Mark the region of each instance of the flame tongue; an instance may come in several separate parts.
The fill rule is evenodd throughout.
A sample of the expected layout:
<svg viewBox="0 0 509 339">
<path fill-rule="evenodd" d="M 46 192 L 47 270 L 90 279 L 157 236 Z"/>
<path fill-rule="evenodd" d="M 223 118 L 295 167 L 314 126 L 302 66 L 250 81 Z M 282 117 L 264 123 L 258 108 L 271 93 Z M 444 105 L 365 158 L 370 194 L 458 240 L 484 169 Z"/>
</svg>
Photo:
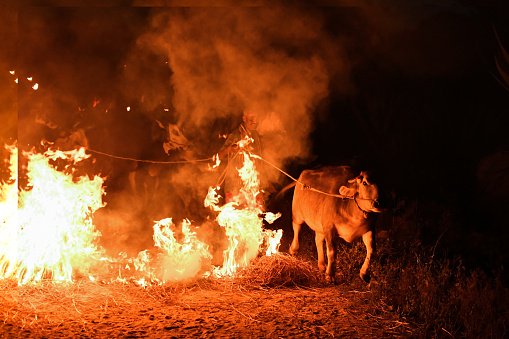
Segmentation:
<svg viewBox="0 0 509 339">
<path fill-rule="evenodd" d="M 50 165 L 49 160 L 62 159 L 75 163 L 86 158 L 84 149 L 66 152 L 49 151 L 44 154 L 38 154 L 31 152 L 23 152 L 29 161 L 27 170 L 30 190 L 20 190 L 16 221 L 13 217 L 2 225 L 2 233 L 16 236 L 17 251 L 3 246 L 2 250 L 2 278 L 11 275 L 15 266 L 19 284 L 48 278 L 57 281 L 72 281 L 75 268 L 83 274 L 90 265 L 92 255 L 100 253 L 95 243 L 100 234 L 92 225 L 91 214 L 104 205 L 102 201 L 103 189 L 103 180 L 99 175 L 90 180 L 87 175 L 73 180 L 72 176 L 58 171 Z"/>
<path fill-rule="evenodd" d="M 282 234 L 282 230 L 275 232 L 263 230 L 263 220 L 260 216 L 263 212 L 257 197 L 260 193 L 259 188 L 259 178 L 253 162 L 248 152 L 241 152 L 244 158 L 244 165 L 238 171 L 243 183 L 243 187 L 233 201 L 222 206 L 218 206 L 219 201 L 219 197 L 217 192 L 218 188 L 209 188 L 209 192 L 205 201 L 205 206 L 210 208 L 219 213 L 216 219 L 219 224 L 225 228 L 229 243 L 228 249 L 223 252 L 223 267 L 216 269 L 214 273 L 218 276 L 229 275 L 235 273 L 237 267 L 244 267 L 248 265 L 250 261 L 256 257 L 264 239 L 268 245 L 267 255 L 277 252 L 277 248 Z M 267 221 L 272 222 L 280 215 L 275 215 L 271 213 L 267 213 Z"/>
<path fill-rule="evenodd" d="M 152 281 L 174 281 L 196 276 L 201 270 L 203 261 L 211 258 L 207 245 L 198 239 L 188 220 L 184 220 L 180 237 L 175 236 L 176 227 L 170 218 L 155 222 L 153 239 L 160 251 L 155 257 L 147 250 L 140 252 L 137 258 L 101 258 L 105 251 L 96 245 L 100 234 L 92 223 L 92 214 L 104 205 L 101 198 L 105 194 L 102 177 L 96 176 L 90 179 L 87 175 L 73 179 L 72 166 L 88 157 L 84 148 L 67 152 L 49 150 L 42 154 L 23 152 L 28 159 L 27 174 L 30 190 L 18 190 L 17 146 L 6 146 L 11 154 L 10 161 L 11 179 L 1 185 L 0 215 L 2 219 L 0 226 L 0 278 L 17 277 L 19 285 L 46 279 L 56 281 L 72 281 L 79 273 L 95 280 L 90 271 L 106 263 L 121 265 L 116 281 L 125 281 L 121 273 L 134 268 L 133 276 L 141 286 L 146 286 L 147 278 Z M 217 222 L 225 229 L 229 244 L 228 249 L 223 252 L 223 266 L 213 271 L 218 276 L 231 275 L 240 267 L 247 266 L 259 253 L 261 245 L 265 243 L 267 256 L 277 252 L 283 230 L 273 231 L 263 229 L 263 217 L 271 224 L 280 214 L 264 213 L 257 198 L 260 193 L 258 175 L 251 156 L 246 150 L 238 154 L 244 157 L 244 166 L 238 170 L 243 183 L 238 196 L 231 202 L 223 206 L 219 206 L 218 188 L 210 188 L 204 204 L 218 213 Z M 66 173 L 57 171 L 49 161 L 67 162 Z"/>
<path fill-rule="evenodd" d="M 209 254 L 207 245 L 197 239 L 196 234 L 190 230 L 191 224 L 189 220 L 184 220 L 182 224 L 182 233 L 184 237 L 182 244 L 176 241 L 172 228 L 175 227 L 170 217 L 157 222 L 154 226 L 154 237 L 155 245 L 165 252 L 159 256 L 162 261 L 162 270 L 163 268 L 162 277 L 163 281 L 174 280 L 181 280 L 186 278 L 193 277 L 200 271 L 203 259 L 210 259 L 211 255 Z"/>
<path fill-rule="evenodd" d="M 18 153 L 16 145 L 10 146 L 4 146 L 10 153 L 10 165 L 9 167 L 11 174 L 10 178 L 6 184 L 0 186 L 0 216 L 2 219 L 0 226 L 0 278 L 11 276 L 16 273 L 17 251 L 17 226 L 18 188 Z"/>
</svg>

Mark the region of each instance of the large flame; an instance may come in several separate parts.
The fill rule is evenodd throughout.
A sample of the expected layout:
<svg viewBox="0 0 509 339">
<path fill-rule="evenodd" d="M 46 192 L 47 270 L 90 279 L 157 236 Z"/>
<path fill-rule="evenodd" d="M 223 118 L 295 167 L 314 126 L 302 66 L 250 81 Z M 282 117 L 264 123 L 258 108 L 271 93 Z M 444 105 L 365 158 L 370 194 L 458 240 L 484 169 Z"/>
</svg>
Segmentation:
<svg viewBox="0 0 509 339">
<path fill-rule="evenodd" d="M 0 277 L 8 277 L 16 273 L 17 251 L 17 224 L 18 188 L 18 151 L 15 145 L 10 146 L 6 145 L 5 147 L 10 153 L 10 177 L 7 182 L 0 185 L 0 217 L 3 221 L 0 225 Z"/>
<path fill-rule="evenodd" d="M 88 157 L 83 148 L 77 150 L 64 152 L 48 150 L 43 154 L 32 152 L 23 152 L 28 159 L 27 173 L 29 186 L 29 190 L 19 190 L 11 185 L 7 186 L 10 195 L 19 194 L 17 210 L 12 203 L 2 204 L 7 211 L 2 211 L 4 220 L 1 233 L 6 234 L 9 240 L 2 244 L 1 277 L 7 277 L 15 273 L 19 284 L 46 279 L 58 281 L 71 281 L 76 273 L 86 274 L 94 255 L 101 253 L 96 244 L 100 234 L 93 225 L 91 216 L 98 209 L 103 206 L 102 197 L 105 192 L 102 187 L 103 179 L 97 175 L 91 180 L 87 175 L 73 180 L 73 175 L 57 171 L 49 162 L 61 159 L 65 161 L 71 166 Z M 17 218 L 8 216 L 17 213 Z"/>
<path fill-rule="evenodd" d="M 282 234 L 282 230 L 275 231 L 263 229 L 263 219 L 259 216 L 264 215 L 267 222 L 271 223 L 280 216 L 269 212 L 265 213 L 260 203 L 259 194 L 261 194 L 259 187 L 261 182 L 250 153 L 244 150 L 238 154 L 244 157 L 243 168 L 237 169 L 244 185 L 233 201 L 228 203 L 223 206 L 219 206 L 218 187 L 214 188 L 211 187 L 205 200 L 205 206 L 209 207 L 218 213 L 216 220 L 225 229 L 229 244 L 228 249 L 223 252 L 223 266 L 216 269 L 214 273 L 218 276 L 229 275 L 235 273 L 238 267 L 245 267 L 258 255 L 261 245 L 265 242 L 267 247 L 266 256 L 277 252 Z"/>
<path fill-rule="evenodd" d="M 136 258 L 128 258 L 124 252 L 117 259 L 104 257 L 104 251 L 98 244 L 100 234 L 93 224 L 92 217 L 94 212 L 105 205 L 102 200 L 105 191 L 103 187 L 104 179 L 99 176 L 90 178 L 86 175 L 75 178 L 72 170 L 81 161 L 89 157 L 83 148 L 71 151 L 22 152 L 28 161 L 27 169 L 28 189 L 18 189 L 18 153 L 17 146 L 6 146 L 10 153 L 10 179 L 1 184 L 0 216 L 2 220 L 0 227 L 0 278 L 15 277 L 22 284 L 48 279 L 54 281 L 71 281 L 80 275 L 95 280 L 99 271 L 94 271 L 104 263 L 115 264 L 119 267 L 117 281 L 125 281 L 125 269 L 142 285 L 146 284 L 146 278 L 154 282 L 176 281 L 196 276 L 211 259 L 207 244 L 200 240 L 191 229 L 191 221 L 183 220 L 181 230 L 177 229 L 170 217 L 155 222 L 153 239 L 158 251 L 155 255 L 147 250 L 140 252 Z M 218 188 L 210 188 L 204 204 L 218 213 L 216 221 L 225 229 L 229 244 L 223 255 L 223 266 L 214 270 L 216 276 L 232 275 L 240 267 L 245 267 L 260 253 L 263 244 L 266 256 L 277 252 L 283 231 L 263 230 L 263 220 L 272 223 L 279 215 L 264 212 L 259 200 L 259 178 L 250 152 L 244 151 L 239 154 L 244 157 L 244 166 L 238 170 L 244 185 L 233 202 L 219 206 Z M 64 172 L 58 171 L 55 163 L 66 164 Z"/>
</svg>

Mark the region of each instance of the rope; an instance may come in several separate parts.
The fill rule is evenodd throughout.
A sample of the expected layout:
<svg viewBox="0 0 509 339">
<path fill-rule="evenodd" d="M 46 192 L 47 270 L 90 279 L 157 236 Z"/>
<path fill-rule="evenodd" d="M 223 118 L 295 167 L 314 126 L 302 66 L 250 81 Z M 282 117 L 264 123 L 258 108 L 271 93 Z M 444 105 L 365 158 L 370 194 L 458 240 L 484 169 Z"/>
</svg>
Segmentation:
<svg viewBox="0 0 509 339">
<path fill-rule="evenodd" d="M 224 182 L 226 178 L 226 175 L 227 171 L 231 164 L 234 160 L 239 155 L 240 151 L 239 149 L 232 158 L 231 156 L 231 160 L 229 154 L 228 156 L 228 160 L 227 165 L 222 173 L 218 179 L 218 184 L 216 184 L 216 188 L 218 186 L 221 186 Z"/>
<path fill-rule="evenodd" d="M 346 198 L 353 199 L 353 196 L 349 196 L 338 194 L 334 194 L 322 191 L 309 186 L 301 182 L 300 181 L 278 167 L 266 160 L 258 156 L 254 157 L 258 158 L 279 171 L 284 174 L 295 182 L 300 184 L 305 188 L 310 190 L 316 192 L 326 195 L 339 198 Z"/>
<path fill-rule="evenodd" d="M 297 183 L 301 184 L 304 188 L 308 189 L 315 192 L 329 196 L 343 199 L 347 198 L 348 199 L 366 200 L 373 201 L 373 199 L 359 198 L 359 197 L 343 195 L 341 194 L 335 194 L 326 192 L 312 187 L 301 182 L 297 179 L 296 179 L 292 176 L 273 164 L 259 156 L 255 155 L 254 157 L 255 157 L 263 161 L 269 165 L 273 167 Z"/>
<path fill-rule="evenodd" d="M 271 166 L 285 175 L 295 182 L 301 184 L 305 188 L 315 192 L 329 196 L 343 199 L 348 198 L 346 199 L 368 200 L 372 201 L 374 199 L 368 199 L 351 196 L 345 196 L 347 195 L 329 193 L 312 187 L 303 183 L 278 167 L 268 161 L 257 155 L 249 154 L 253 157 L 261 160 Z M 177 164 L 192 163 L 210 161 L 214 159 L 212 157 L 203 159 L 190 160 L 174 161 L 158 161 L 139 159 L 118 156 L 95 150 L 89 148 L 85 148 L 89 151 L 98 154 L 114 158 L 130 161 L 164 164 Z M 215 186 L 220 186 L 224 181 L 226 176 L 226 172 L 230 164 L 230 159 L 229 157 L 227 166 L 221 175 L 218 180 L 219 184 Z M 237 157 L 241 150 L 238 150 L 235 155 L 231 159 L 231 161 Z"/>
<path fill-rule="evenodd" d="M 110 157 L 125 160 L 139 162 L 153 163 L 164 164 L 177 164 L 190 163 L 201 162 L 210 161 L 214 159 L 212 157 L 204 159 L 189 160 L 173 161 L 158 161 L 139 159 L 124 157 L 113 155 L 99 151 L 88 148 L 86 148 L 88 151 Z"/>
</svg>

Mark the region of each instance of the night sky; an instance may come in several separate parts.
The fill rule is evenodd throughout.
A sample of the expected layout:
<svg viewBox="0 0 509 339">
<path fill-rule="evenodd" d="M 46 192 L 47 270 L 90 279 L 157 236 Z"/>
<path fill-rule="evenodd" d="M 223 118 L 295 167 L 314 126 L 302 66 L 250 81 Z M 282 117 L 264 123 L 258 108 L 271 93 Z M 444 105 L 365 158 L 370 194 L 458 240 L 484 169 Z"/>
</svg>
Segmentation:
<svg viewBox="0 0 509 339">
<path fill-rule="evenodd" d="M 243 108 L 254 105 L 263 112 L 262 126 L 266 136 L 265 148 L 273 161 L 298 176 L 300 170 L 318 165 L 349 164 L 361 170 L 368 167 L 377 170 L 387 187 L 401 196 L 437 197 L 447 191 L 468 210 L 483 196 L 497 197 L 494 207 L 507 203 L 509 156 L 509 93 L 496 79 L 495 57 L 502 58 L 495 32 L 505 48 L 509 49 L 508 9 L 499 7 L 473 7 L 456 4 L 452 6 L 260 8 L 96 7 L 26 7 L 2 13 L 2 104 L 2 137 L 7 140 L 17 137 L 20 147 L 28 149 L 43 138 L 55 138 L 58 133 L 77 127 L 85 128 L 92 148 L 123 156 L 141 157 L 145 155 L 145 122 L 156 118 L 176 122 L 189 139 L 195 143 L 197 156 L 206 157 L 214 154 L 223 141 L 217 136 L 233 129 L 238 122 Z M 35 121 L 38 115 L 59 126 L 55 130 Z M 35 92 L 28 76 L 41 87 Z M 18 85 L 13 84 L 16 75 L 20 79 Z M 8 70 L 17 70 L 14 77 Z"/>
</svg>

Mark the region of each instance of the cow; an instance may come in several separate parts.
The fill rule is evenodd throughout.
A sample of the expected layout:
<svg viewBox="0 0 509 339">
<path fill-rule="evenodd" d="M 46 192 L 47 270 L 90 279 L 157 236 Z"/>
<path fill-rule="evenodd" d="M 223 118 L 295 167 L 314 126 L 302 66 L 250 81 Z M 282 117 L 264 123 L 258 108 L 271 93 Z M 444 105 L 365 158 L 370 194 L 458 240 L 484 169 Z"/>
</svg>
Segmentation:
<svg viewBox="0 0 509 339">
<path fill-rule="evenodd" d="M 306 223 L 315 233 L 315 239 L 318 255 L 318 267 L 321 272 L 325 271 L 325 277 L 328 282 L 335 283 L 335 259 L 336 253 L 335 244 L 338 236 L 349 243 L 361 237 L 367 249 L 366 257 L 360 271 L 360 276 L 365 282 L 369 282 L 369 265 L 371 256 L 375 249 L 374 236 L 374 226 L 377 214 L 381 212 L 378 206 L 378 188 L 376 184 L 371 182 L 370 173 L 362 172 L 357 178 L 350 167 L 344 166 L 324 167 L 317 169 L 303 171 L 297 181 L 289 186 L 295 185 L 292 207 L 292 212 L 294 236 L 290 248 L 290 254 L 295 254 L 299 248 L 299 234 L 302 224 Z M 323 243 L 325 239 L 328 261 L 325 265 Z"/>
</svg>

